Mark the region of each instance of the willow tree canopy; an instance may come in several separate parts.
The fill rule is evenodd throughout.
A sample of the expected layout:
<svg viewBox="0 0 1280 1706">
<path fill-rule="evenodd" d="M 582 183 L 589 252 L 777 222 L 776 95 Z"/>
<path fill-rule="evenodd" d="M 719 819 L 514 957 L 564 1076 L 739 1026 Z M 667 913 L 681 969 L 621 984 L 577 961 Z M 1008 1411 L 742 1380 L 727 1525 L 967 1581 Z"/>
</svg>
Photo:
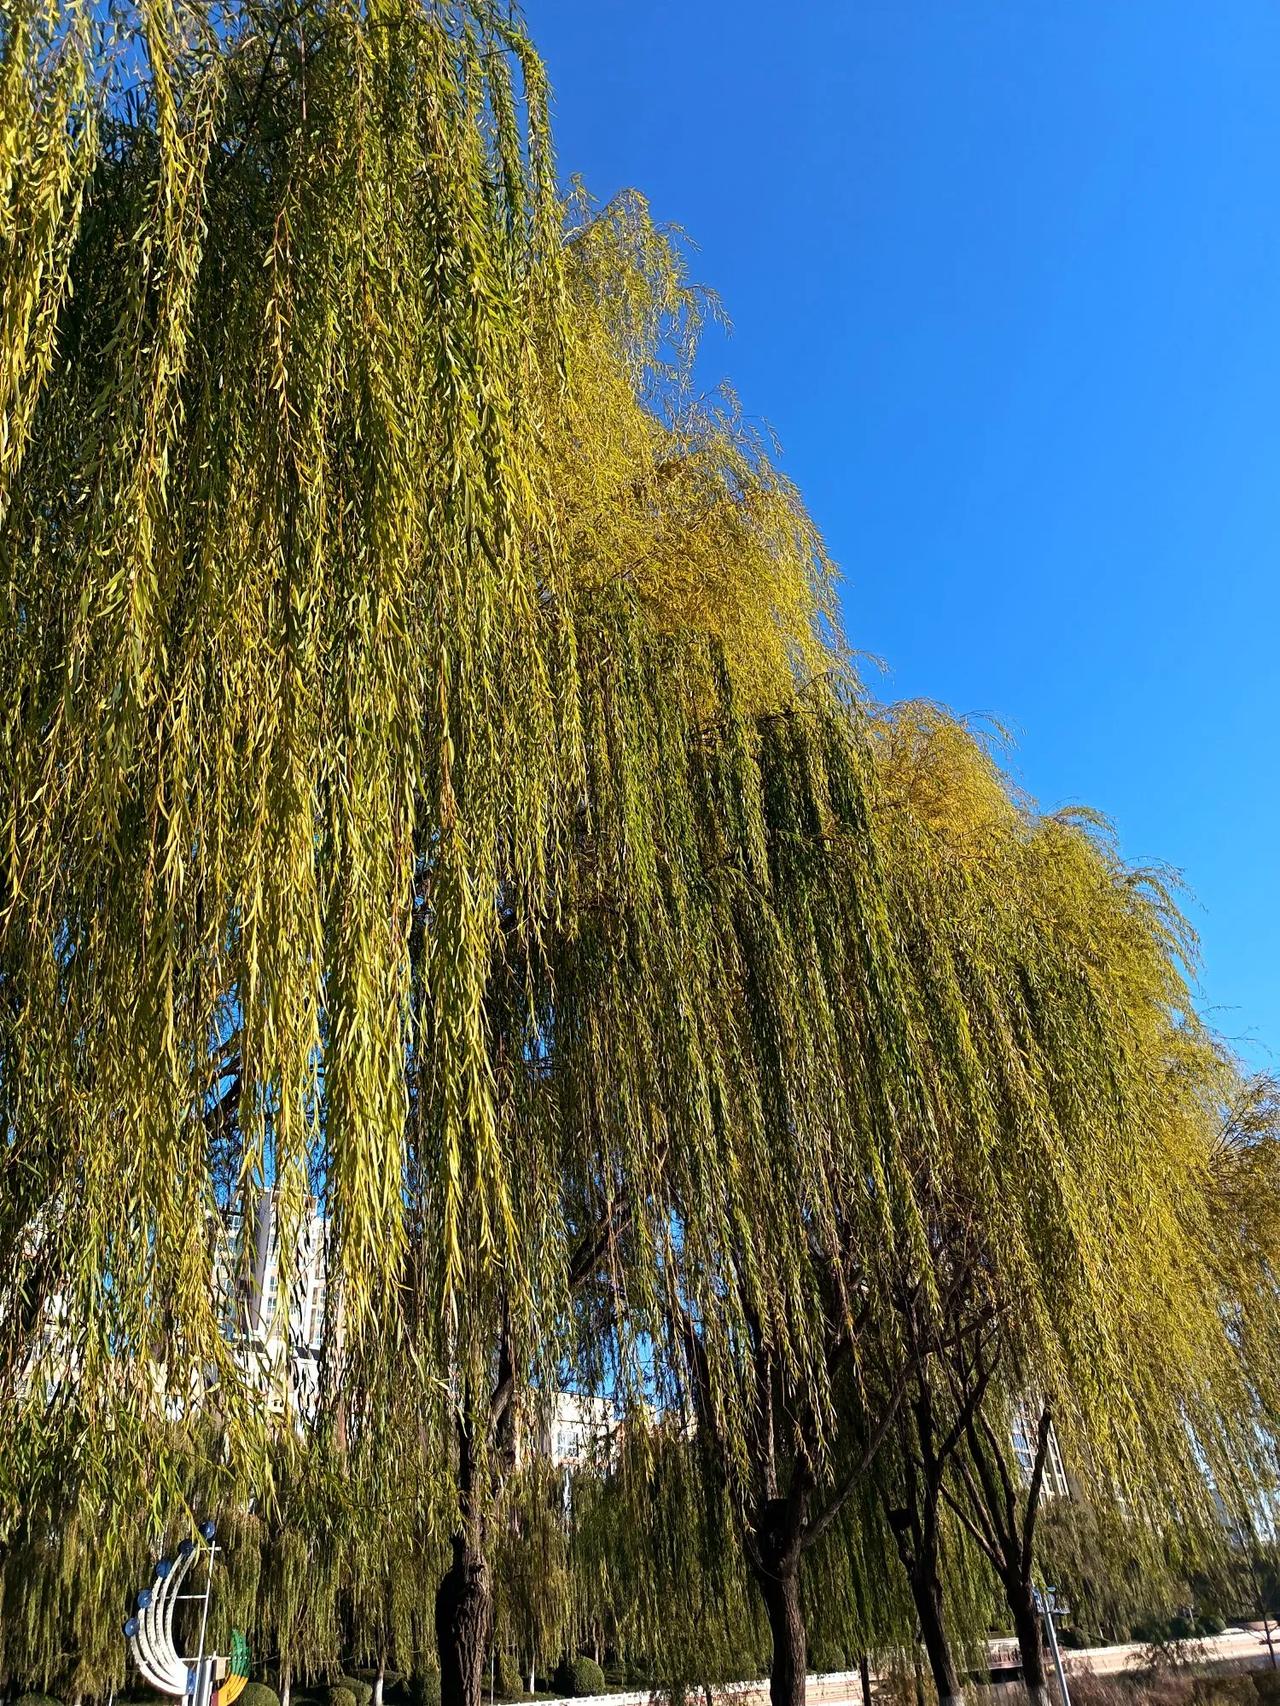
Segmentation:
<svg viewBox="0 0 1280 1706">
<path fill-rule="evenodd" d="M 742 715 L 788 703 L 798 682 L 830 663 L 827 567 L 811 523 L 727 403 L 698 404 L 682 381 L 701 300 L 639 201 L 566 213 L 553 188 L 541 66 L 503 7 L 486 5 L 144 6 L 113 19 L 54 0 L 22 0 L 3 24 L 0 233 L 4 262 L 0 507 L 3 842 L 0 1039 L 6 1187 L 1 1215 L 5 1400 L 27 1411 L 36 1456 L 129 1435 L 137 1481 L 166 1415 L 214 1404 L 231 1463 L 252 1464 L 261 1405 L 226 1324 L 226 1277 L 246 1256 L 221 1246 L 223 1215 L 275 1186 L 284 1266 L 310 1191 L 322 1195 L 332 1231 L 329 1379 L 369 1341 L 430 1393 L 484 1343 L 496 1295 L 533 1342 L 556 1314 L 574 1218 L 656 1154 L 653 1122 L 568 1125 L 542 1087 L 560 1011 L 548 971 L 616 904 L 649 944 L 644 1000 L 673 1019 L 727 986 L 703 965 L 681 969 L 679 859 L 708 798 L 747 846 L 758 808 L 738 798 Z M 690 1034 L 683 1070 L 699 1107 L 726 1063 Z M 684 1166 L 712 1166 L 705 1121 L 686 1130 Z M 653 776 L 665 776 L 672 823 L 654 810 Z"/>
<path fill-rule="evenodd" d="M 1257 1399 L 1217 1329 L 1238 1268 L 1212 1226 L 1208 1182 L 1242 1213 L 1242 1195 L 1205 1145 L 1220 1069 L 1193 1023 L 1164 907 L 1079 826 L 1030 813 L 952 722 L 871 714 L 842 655 L 822 540 L 729 398 L 695 397 L 690 348 L 708 304 L 639 197 L 600 211 L 556 196 L 541 65 L 506 7 L 491 2 L 147 4 L 104 17 L 72 0 L 18 0 L 0 23 L 0 961 L 0 1406 L 17 1424 L 6 1492 L 39 1483 L 52 1508 L 66 1474 L 154 1504 L 210 1474 L 232 1502 L 324 1472 L 277 1439 L 226 1312 L 246 1258 L 222 1229 L 267 1184 L 279 1193 L 284 1263 L 312 1192 L 323 1200 L 333 1238 L 317 1441 L 409 1526 L 439 1534 L 456 1513 L 451 1426 L 493 1379 L 496 1341 L 514 1349 L 530 1393 L 571 1359 L 630 1403 L 683 1400 L 684 1318 L 695 1322 L 728 1436 L 739 1439 L 752 1400 L 739 1361 L 750 1328 L 814 1407 L 819 1452 L 838 1434 L 826 1334 L 831 1296 L 883 1298 L 901 1263 L 929 1264 L 938 1202 L 981 1214 L 1005 1292 L 1023 1289 L 1022 1346 L 1072 1377 L 1083 1415 L 1114 1417 L 1112 1458 L 1131 1463 L 1156 1397 L 1210 1438 L 1214 1404 L 1239 1420 Z M 1124 1336 L 1161 1328 L 1158 1353 L 1134 1370 Z M 583 1246 L 593 1257 L 590 1295 L 570 1297 Z"/>
</svg>

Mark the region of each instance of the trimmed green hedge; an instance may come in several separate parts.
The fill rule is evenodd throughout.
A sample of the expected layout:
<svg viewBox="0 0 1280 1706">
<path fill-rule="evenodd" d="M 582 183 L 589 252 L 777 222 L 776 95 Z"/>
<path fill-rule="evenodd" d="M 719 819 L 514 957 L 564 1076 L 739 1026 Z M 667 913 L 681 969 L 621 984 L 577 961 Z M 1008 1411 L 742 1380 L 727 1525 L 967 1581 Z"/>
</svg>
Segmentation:
<svg viewBox="0 0 1280 1706">
<path fill-rule="evenodd" d="M 275 1689 L 260 1681 L 251 1681 L 246 1684 L 239 1697 L 240 1706 L 280 1706 L 280 1698 Z"/>
<path fill-rule="evenodd" d="M 350 1689 L 340 1684 L 328 1686 L 323 1697 L 326 1706 L 357 1706 L 356 1699 Z"/>
<path fill-rule="evenodd" d="M 564 1697 L 583 1698 L 605 1693 L 605 1679 L 603 1671 L 598 1663 L 585 1655 L 579 1655 L 574 1658 L 563 1661 L 556 1674 L 556 1683 Z"/>
<path fill-rule="evenodd" d="M 516 1658 L 510 1652 L 499 1652 L 496 1658 L 495 1673 L 495 1692 L 508 1699 L 521 1699 L 524 1694 L 524 1678 Z"/>
<path fill-rule="evenodd" d="M 15 1706 L 63 1706 L 62 1702 L 55 1697 L 40 1693 L 33 1693 L 22 1694 L 15 1703 Z"/>
<path fill-rule="evenodd" d="M 352 1696 L 356 1706 L 370 1706 L 373 1692 L 372 1684 L 353 1675 L 345 1674 L 338 1678 L 335 1686 L 346 1689 Z"/>
<path fill-rule="evenodd" d="M 423 1671 L 411 1676 L 409 1682 L 409 1693 L 413 1706 L 440 1706 L 441 1694 L 440 1676 L 438 1671 Z"/>
</svg>

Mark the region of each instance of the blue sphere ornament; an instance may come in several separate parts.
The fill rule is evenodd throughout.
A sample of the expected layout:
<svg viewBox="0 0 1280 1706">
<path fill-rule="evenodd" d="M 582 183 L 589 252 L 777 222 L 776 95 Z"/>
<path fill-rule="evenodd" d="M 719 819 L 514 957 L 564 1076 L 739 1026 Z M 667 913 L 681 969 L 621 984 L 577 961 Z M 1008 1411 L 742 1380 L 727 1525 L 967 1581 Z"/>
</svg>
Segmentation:
<svg viewBox="0 0 1280 1706">
<path fill-rule="evenodd" d="M 137 1616 L 131 1616 L 123 1623 L 123 1632 L 126 1637 L 132 1639 L 139 1633 L 139 1622 Z"/>
<path fill-rule="evenodd" d="M 168 1577 L 173 1567 L 171 1561 L 163 1558 L 156 1563 L 155 1572 L 157 1579 L 162 1580 Z"/>
<path fill-rule="evenodd" d="M 206 1542 L 212 1543 L 216 1532 L 216 1526 L 213 1520 L 208 1520 L 201 1525 L 200 1532 Z"/>
<path fill-rule="evenodd" d="M 194 1549 L 194 1543 L 189 1539 L 185 1539 L 179 1544 L 178 1551 L 179 1558 L 186 1558 Z"/>
<path fill-rule="evenodd" d="M 137 1595 L 136 1602 L 138 1609 L 142 1610 L 148 1608 L 152 1601 L 153 1595 L 151 1587 L 147 1587 L 139 1591 Z"/>
</svg>

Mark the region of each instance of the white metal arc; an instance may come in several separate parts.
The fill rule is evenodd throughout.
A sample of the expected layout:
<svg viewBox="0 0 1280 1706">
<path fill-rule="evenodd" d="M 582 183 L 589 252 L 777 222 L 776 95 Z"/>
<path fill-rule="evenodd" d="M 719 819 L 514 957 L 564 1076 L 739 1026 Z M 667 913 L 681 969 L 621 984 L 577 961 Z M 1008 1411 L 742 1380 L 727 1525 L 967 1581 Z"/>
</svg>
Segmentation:
<svg viewBox="0 0 1280 1706">
<path fill-rule="evenodd" d="M 172 1588 L 165 1598 L 163 1622 L 163 1637 L 164 1651 L 180 1674 L 180 1690 L 185 1693 L 187 1682 L 187 1664 L 176 1654 L 173 1644 L 172 1629 L 178 1589 L 193 1563 L 199 1551 L 199 1545 L 194 1545 L 179 1562 L 171 1577 Z"/>
<path fill-rule="evenodd" d="M 139 1670 L 150 1684 L 162 1692 L 170 1692 L 169 1683 L 154 1670 L 149 1649 L 145 1644 L 141 1634 L 141 1613 L 138 1613 L 139 1633 L 130 1638 L 130 1647 L 133 1659 Z"/>
<path fill-rule="evenodd" d="M 163 1658 L 155 1651 L 154 1608 L 164 1583 L 156 1573 L 148 1591 L 149 1604 L 145 1607 L 139 1605 L 137 1616 L 137 1632 L 131 1643 L 134 1659 L 152 1684 L 163 1692 L 172 1692 L 172 1681 Z"/>
<path fill-rule="evenodd" d="M 195 1547 L 181 1557 L 163 1578 L 157 1575 L 152 1585 L 150 1605 L 140 1610 L 138 1634 L 133 1641 L 135 1659 L 150 1681 L 163 1692 L 181 1696 L 187 1692 L 187 1667 L 174 1651 L 172 1636 L 172 1625 L 177 1594 L 196 1554 Z"/>
</svg>

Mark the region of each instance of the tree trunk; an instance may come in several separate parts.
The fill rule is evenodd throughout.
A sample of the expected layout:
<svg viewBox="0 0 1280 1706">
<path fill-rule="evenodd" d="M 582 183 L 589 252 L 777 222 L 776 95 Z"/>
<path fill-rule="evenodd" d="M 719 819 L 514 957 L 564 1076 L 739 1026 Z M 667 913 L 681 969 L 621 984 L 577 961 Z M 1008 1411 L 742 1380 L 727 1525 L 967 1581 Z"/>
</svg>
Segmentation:
<svg viewBox="0 0 1280 1706">
<path fill-rule="evenodd" d="M 1020 1653 L 1022 1677 L 1030 1706 L 1048 1706 L 1048 1696 L 1040 1620 L 1029 1583 L 1016 1582 L 1011 1586 L 1006 1584 L 1006 1597 L 1012 1616 Z"/>
<path fill-rule="evenodd" d="M 480 1706 L 483 1690 L 483 1662 L 489 1638 L 492 1610 L 492 1596 L 487 1564 L 481 1552 L 462 1532 L 452 1538 L 452 1564 L 441 1581 L 436 1594 L 435 1615 L 440 1672 L 441 1706 Z"/>
<path fill-rule="evenodd" d="M 927 1568 L 910 1571 L 910 1578 L 913 1597 L 920 1624 L 921 1636 L 940 1706 L 964 1706 L 964 1691 L 945 1624 L 941 1583 L 935 1571 Z"/>
<path fill-rule="evenodd" d="M 292 1673 L 290 1666 L 281 1666 L 279 1677 L 281 1706 L 290 1706 Z"/>
<path fill-rule="evenodd" d="M 371 1698 L 371 1706 L 383 1706 L 385 1666 L 385 1659 L 380 1659 Z"/>
<path fill-rule="evenodd" d="M 870 1677 L 869 1657 L 864 1651 L 859 1658 L 859 1671 L 863 1706 L 872 1706 L 872 1693 Z"/>
<path fill-rule="evenodd" d="M 806 1693 L 806 1637 L 799 1582 L 798 1561 L 774 1562 L 767 1556 L 753 1571 L 764 1601 L 772 1639 L 770 1678 L 770 1706 L 804 1706 Z"/>
</svg>

